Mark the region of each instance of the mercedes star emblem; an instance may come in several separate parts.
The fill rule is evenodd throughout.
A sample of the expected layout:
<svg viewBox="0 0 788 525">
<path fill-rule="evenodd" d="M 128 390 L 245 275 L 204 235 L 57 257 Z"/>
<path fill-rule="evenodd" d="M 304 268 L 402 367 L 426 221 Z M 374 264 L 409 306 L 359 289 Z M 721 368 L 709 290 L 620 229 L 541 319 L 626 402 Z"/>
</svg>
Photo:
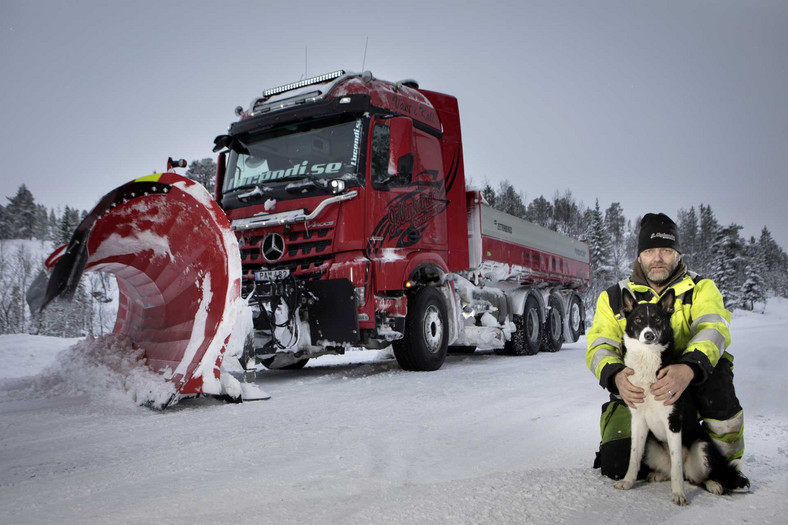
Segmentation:
<svg viewBox="0 0 788 525">
<path fill-rule="evenodd" d="M 285 242 L 283 237 L 275 232 L 265 237 L 263 241 L 261 249 L 263 257 L 269 262 L 273 262 L 282 257 L 285 247 Z"/>
</svg>

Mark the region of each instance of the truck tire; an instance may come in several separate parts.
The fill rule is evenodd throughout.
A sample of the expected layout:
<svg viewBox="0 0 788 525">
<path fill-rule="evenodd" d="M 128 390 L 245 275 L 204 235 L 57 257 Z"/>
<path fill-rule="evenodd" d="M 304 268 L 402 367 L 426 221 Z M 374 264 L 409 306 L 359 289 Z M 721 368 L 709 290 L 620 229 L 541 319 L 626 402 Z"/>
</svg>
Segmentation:
<svg viewBox="0 0 788 525">
<path fill-rule="evenodd" d="M 566 340 L 569 342 L 576 342 L 583 332 L 583 308 L 580 298 L 576 295 L 571 296 L 567 313 L 567 325 Z"/>
<path fill-rule="evenodd" d="M 540 306 L 537 300 L 533 296 L 529 296 L 525 303 L 523 315 L 514 315 L 513 319 L 516 329 L 511 338 L 506 344 L 506 350 L 509 355 L 535 355 L 539 350 L 542 343 L 542 339 L 543 325 L 540 320 L 539 311 Z"/>
<path fill-rule="evenodd" d="M 563 329 L 564 323 L 560 298 L 551 295 L 548 302 L 548 308 L 547 317 L 544 328 L 543 344 L 542 349 L 549 352 L 556 352 L 561 349 L 564 339 Z"/>
<path fill-rule="evenodd" d="M 438 370 L 442 365 L 446 357 L 448 342 L 447 310 L 443 295 L 437 288 L 427 286 L 409 297 L 405 326 L 404 337 L 392 343 L 395 357 L 402 369 L 413 371 L 431 371 Z"/>
</svg>

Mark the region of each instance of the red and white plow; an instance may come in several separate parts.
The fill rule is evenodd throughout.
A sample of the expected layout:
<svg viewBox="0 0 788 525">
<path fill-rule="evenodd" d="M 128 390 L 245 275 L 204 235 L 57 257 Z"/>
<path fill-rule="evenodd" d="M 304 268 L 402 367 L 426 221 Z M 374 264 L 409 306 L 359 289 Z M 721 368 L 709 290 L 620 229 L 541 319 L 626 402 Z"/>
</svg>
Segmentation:
<svg viewBox="0 0 788 525">
<path fill-rule="evenodd" d="M 108 193 L 77 228 L 69 244 L 55 251 L 45 263 L 51 271 L 48 281 L 35 283 L 27 297 L 32 309 L 42 309 L 57 296 L 68 298 L 73 294 L 83 271 L 100 271 L 116 274 L 119 291 L 119 309 L 113 333 L 126 335 L 143 350 L 148 366 L 171 381 L 179 394 L 200 394 L 227 395 L 235 399 L 268 397 L 249 383 L 243 383 L 223 370 L 223 359 L 228 354 L 238 354 L 251 327 L 251 315 L 241 299 L 241 264 L 238 245 L 225 213 L 200 184 L 174 173 L 162 173 L 136 179 Z"/>
</svg>

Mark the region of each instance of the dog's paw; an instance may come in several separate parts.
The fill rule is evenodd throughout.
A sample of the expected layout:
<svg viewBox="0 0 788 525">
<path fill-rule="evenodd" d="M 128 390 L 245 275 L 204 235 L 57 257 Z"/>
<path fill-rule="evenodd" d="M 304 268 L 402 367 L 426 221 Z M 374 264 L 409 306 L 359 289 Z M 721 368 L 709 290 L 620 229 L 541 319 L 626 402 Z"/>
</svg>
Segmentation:
<svg viewBox="0 0 788 525">
<path fill-rule="evenodd" d="M 673 503 L 679 506 L 685 506 L 689 504 L 689 503 L 685 495 L 681 493 L 673 493 L 672 498 Z"/>
<path fill-rule="evenodd" d="M 633 484 L 633 482 L 628 480 L 620 480 L 616 482 L 615 481 L 614 487 L 617 489 L 624 490 L 628 490 L 632 488 Z"/>
<path fill-rule="evenodd" d="M 724 494 L 724 489 L 722 485 L 716 481 L 712 480 L 705 480 L 704 485 L 707 491 L 712 494 L 716 495 L 720 495 Z"/>
<path fill-rule="evenodd" d="M 647 476 L 647 481 L 651 483 L 656 482 L 662 482 L 670 480 L 670 475 L 660 472 L 652 471 Z"/>
</svg>

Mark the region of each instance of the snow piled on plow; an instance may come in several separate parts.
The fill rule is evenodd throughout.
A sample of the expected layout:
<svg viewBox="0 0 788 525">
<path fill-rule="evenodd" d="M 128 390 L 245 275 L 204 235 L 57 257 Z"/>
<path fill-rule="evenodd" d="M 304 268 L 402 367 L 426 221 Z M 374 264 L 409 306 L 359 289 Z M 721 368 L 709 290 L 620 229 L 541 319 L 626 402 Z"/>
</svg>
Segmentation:
<svg viewBox="0 0 788 525">
<path fill-rule="evenodd" d="M 120 406 L 136 405 L 162 409 L 176 394 L 174 385 L 162 376 L 149 369 L 145 363 L 143 349 L 135 347 L 126 335 L 114 334 L 96 338 L 89 337 L 60 352 L 53 361 L 37 376 L 14 380 L 7 386 L 6 394 L 11 400 L 33 397 L 45 398 L 86 396 L 92 404 Z"/>
</svg>

